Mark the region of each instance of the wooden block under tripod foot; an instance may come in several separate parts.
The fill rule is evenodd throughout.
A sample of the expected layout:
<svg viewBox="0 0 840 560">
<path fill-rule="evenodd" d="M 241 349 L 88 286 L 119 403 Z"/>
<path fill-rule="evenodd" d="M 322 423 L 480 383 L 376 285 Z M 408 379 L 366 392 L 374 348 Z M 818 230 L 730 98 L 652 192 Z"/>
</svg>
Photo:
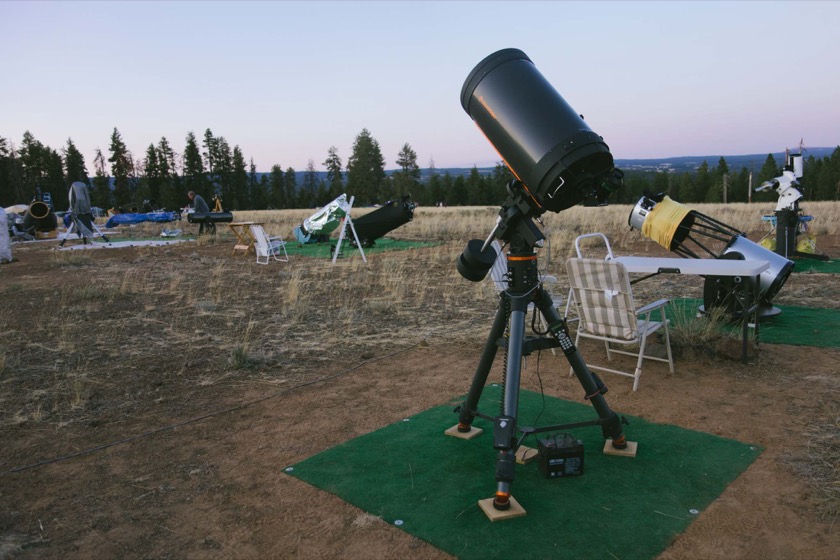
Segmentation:
<svg viewBox="0 0 840 560">
<path fill-rule="evenodd" d="M 612 439 L 607 439 L 602 453 L 606 454 L 629 457 L 636 457 L 638 442 L 627 441 L 627 447 L 624 449 L 618 449 L 613 447 L 612 443 Z"/>
<path fill-rule="evenodd" d="M 510 501 L 510 508 L 506 510 L 499 510 L 493 507 L 494 498 L 490 498 L 479 500 L 478 504 L 490 520 L 492 522 L 509 519 L 526 515 L 526 511 L 512 495 L 509 499 Z"/>
<path fill-rule="evenodd" d="M 444 432 L 446 436 L 447 435 L 455 437 L 461 439 L 465 439 L 467 440 L 475 438 L 483 432 L 483 429 L 478 428 L 471 426 L 470 431 L 466 432 L 462 432 L 458 431 L 458 424 L 448 429 Z"/>
<path fill-rule="evenodd" d="M 516 458 L 516 462 L 519 464 L 525 465 L 537 458 L 539 454 L 538 450 L 524 445 L 518 448 L 515 454 Z"/>
</svg>

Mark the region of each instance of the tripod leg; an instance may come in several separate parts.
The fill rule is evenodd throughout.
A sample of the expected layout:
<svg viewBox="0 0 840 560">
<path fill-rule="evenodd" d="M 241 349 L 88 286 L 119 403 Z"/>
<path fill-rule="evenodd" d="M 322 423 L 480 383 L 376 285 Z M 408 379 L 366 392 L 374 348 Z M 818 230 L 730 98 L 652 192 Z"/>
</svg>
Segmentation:
<svg viewBox="0 0 840 560">
<path fill-rule="evenodd" d="M 467 396 L 461 407 L 459 416 L 458 431 L 464 433 L 469 432 L 475 416 L 474 412 L 477 408 L 479 400 L 497 352 L 498 348 L 497 342 L 503 335 L 507 320 L 507 299 L 505 294 L 501 294 L 499 306 L 481 357 L 475 373 Z"/>
<path fill-rule="evenodd" d="M 75 224 L 71 221 L 71 222 L 66 231 L 59 245 L 60 248 L 64 246 L 69 235 L 74 229 Z"/>
<path fill-rule="evenodd" d="M 603 395 L 607 389 L 603 383 L 586 365 L 579 351 L 570 337 L 566 323 L 553 306 L 551 298 L 544 290 L 540 289 L 537 295 L 536 304 L 549 326 L 550 332 L 559 343 L 562 350 L 585 392 L 585 398 L 591 401 L 593 406 L 602 422 L 602 430 L 605 438 L 612 438 L 612 446 L 617 449 L 625 449 L 627 445 L 622 426 L 622 419 L 610 408 Z"/>
<path fill-rule="evenodd" d="M 528 302 L 525 298 L 515 298 L 511 303 L 511 308 L 507 359 L 503 391 L 502 414 L 496 418 L 494 429 L 494 445 L 499 451 L 496 467 L 497 488 L 493 502 L 493 507 L 498 510 L 506 510 L 510 508 L 511 486 L 514 480 L 516 460 L 515 455 L 516 425 L 520 388 L 521 367 L 525 329 L 525 318 Z"/>
</svg>

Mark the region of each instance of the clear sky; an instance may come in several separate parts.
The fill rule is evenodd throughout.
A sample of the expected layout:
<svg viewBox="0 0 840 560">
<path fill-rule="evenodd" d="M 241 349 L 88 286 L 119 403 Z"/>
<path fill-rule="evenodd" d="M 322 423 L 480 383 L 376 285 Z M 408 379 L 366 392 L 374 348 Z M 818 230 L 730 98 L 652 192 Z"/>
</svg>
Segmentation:
<svg viewBox="0 0 840 560">
<path fill-rule="evenodd" d="M 206 128 L 239 148 L 264 172 L 275 164 L 303 171 L 311 158 L 319 171 L 333 144 L 345 166 L 356 137 L 365 127 L 379 143 L 390 170 L 406 141 L 417 152 L 419 166 L 464 167 L 492 165 L 500 159 L 461 107 L 459 97 L 464 80 L 479 61 L 500 48 L 521 48 L 567 101 L 609 145 L 615 158 L 633 158 L 778 152 L 804 141 L 807 147 L 840 145 L 840 2 L 686 2 L 379 1 L 305 2 L 18 2 L 0 1 L 2 81 L 0 85 L 0 135 L 18 145 L 26 129 L 43 143 L 60 151 L 72 137 L 92 174 L 95 148 L 107 153 L 114 126 L 137 159 L 164 135 L 180 154 L 188 131 L 201 138 Z"/>
</svg>

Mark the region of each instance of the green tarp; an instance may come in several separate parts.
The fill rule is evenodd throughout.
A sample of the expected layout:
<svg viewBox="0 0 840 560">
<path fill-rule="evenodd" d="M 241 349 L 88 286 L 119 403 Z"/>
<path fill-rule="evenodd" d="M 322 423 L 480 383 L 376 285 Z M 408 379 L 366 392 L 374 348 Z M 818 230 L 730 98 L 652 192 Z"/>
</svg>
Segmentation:
<svg viewBox="0 0 840 560">
<path fill-rule="evenodd" d="M 599 427 L 578 428 L 572 433 L 586 445 L 583 476 L 549 480 L 541 475 L 536 462 L 518 466 L 512 494 L 527 511 L 527 516 L 491 523 L 476 502 L 493 496 L 495 460 L 490 423 L 477 418 L 475 426 L 486 429 L 479 437 L 467 441 L 444 435 L 444 431 L 458 421 L 450 404 L 431 409 L 335 447 L 287 468 L 285 472 L 331 493 L 458 557 L 482 560 L 519 558 L 588 559 L 648 559 L 660 554 L 761 452 L 757 447 L 704 433 L 629 417 L 628 439 L 639 444 L 636 458 L 609 456 L 602 453 L 604 440 Z M 528 424 L 538 417 L 541 426 L 595 419 L 595 413 L 590 406 L 528 392 L 521 393 L 519 423 Z M 501 389 L 494 386 L 485 388 L 480 407 L 486 413 L 497 415 Z M 536 446 L 531 435 L 524 445 Z"/>
</svg>

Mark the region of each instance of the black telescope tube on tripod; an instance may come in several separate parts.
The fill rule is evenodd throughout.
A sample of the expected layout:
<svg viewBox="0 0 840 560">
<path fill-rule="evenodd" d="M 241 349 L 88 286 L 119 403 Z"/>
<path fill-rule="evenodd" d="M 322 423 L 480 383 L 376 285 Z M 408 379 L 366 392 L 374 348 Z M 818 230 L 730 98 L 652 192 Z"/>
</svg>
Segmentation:
<svg viewBox="0 0 840 560">
<path fill-rule="evenodd" d="M 539 72 L 529 57 L 519 49 L 510 48 L 493 53 L 480 62 L 466 79 L 461 92 L 461 104 L 518 179 L 525 184 L 534 200 L 543 211 L 559 212 L 577 204 L 592 194 L 605 199 L 610 187 L 604 186 L 614 167 L 612 155 L 602 137 L 593 132 L 578 114 Z"/>
</svg>

